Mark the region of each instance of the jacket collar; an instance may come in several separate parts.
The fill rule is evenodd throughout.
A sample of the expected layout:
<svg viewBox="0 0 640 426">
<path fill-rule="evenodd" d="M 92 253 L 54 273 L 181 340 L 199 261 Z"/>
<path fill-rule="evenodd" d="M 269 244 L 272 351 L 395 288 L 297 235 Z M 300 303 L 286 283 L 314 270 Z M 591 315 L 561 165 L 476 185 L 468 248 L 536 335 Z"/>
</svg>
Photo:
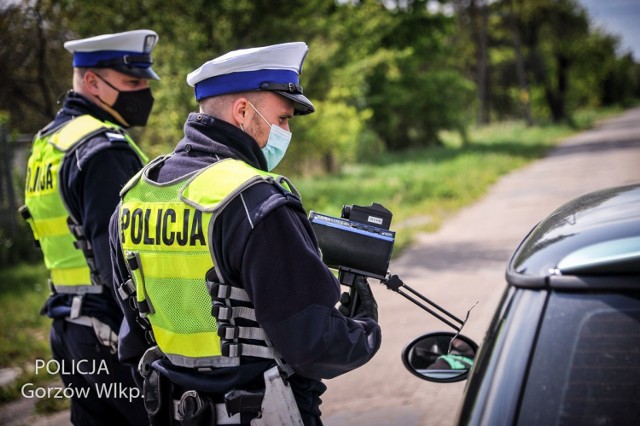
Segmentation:
<svg viewBox="0 0 640 426">
<path fill-rule="evenodd" d="M 254 167 L 267 171 L 266 160 L 257 142 L 250 136 L 240 129 L 224 121 L 202 113 L 190 113 L 184 127 L 185 137 L 176 145 L 175 153 L 186 153 L 190 155 L 202 155 L 221 158 L 232 158 L 239 159 Z"/>
<path fill-rule="evenodd" d="M 57 113 L 53 120 L 40 132 L 44 134 L 50 131 L 56 129 L 62 124 L 73 118 L 83 115 L 90 115 L 101 121 L 107 121 L 118 124 L 118 121 L 108 113 L 90 100 L 76 92 L 69 90 L 65 96 L 64 102 L 62 107 Z"/>
</svg>

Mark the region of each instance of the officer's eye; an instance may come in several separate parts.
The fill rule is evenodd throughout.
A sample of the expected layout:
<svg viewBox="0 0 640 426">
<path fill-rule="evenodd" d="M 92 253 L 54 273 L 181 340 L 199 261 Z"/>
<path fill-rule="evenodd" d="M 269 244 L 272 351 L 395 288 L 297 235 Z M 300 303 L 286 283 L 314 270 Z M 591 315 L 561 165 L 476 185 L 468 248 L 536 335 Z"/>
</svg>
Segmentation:
<svg viewBox="0 0 640 426">
<path fill-rule="evenodd" d="M 131 87 L 138 87 L 142 85 L 143 83 L 143 81 L 138 79 L 134 80 L 130 80 L 128 81 L 128 85 Z"/>
</svg>

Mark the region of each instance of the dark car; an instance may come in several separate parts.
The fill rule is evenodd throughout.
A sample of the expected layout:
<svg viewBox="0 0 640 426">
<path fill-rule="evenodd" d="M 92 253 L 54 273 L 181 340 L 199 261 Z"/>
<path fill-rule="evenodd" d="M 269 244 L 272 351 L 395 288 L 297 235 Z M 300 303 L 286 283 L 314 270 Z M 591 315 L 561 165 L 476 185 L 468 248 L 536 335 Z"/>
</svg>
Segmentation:
<svg viewBox="0 0 640 426">
<path fill-rule="evenodd" d="M 420 337 L 406 347 L 403 353 L 403 362 L 414 374 L 431 381 L 454 381 L 469 377 L 457 423 L 467 425 L 635 425 L 640 424 L 640 185 L 631 185 L 589 193 L 565 204 L 536 226 L 522 242 L 513 255 L 506 272 L 507 287 L 470 371 L 459 364 L 445 379 L 416 364 L 419 351 L 452 341 L 453 333 L 436 333 Z M 450 355 L 450 347 L 438 356 Z"/>
</svg>

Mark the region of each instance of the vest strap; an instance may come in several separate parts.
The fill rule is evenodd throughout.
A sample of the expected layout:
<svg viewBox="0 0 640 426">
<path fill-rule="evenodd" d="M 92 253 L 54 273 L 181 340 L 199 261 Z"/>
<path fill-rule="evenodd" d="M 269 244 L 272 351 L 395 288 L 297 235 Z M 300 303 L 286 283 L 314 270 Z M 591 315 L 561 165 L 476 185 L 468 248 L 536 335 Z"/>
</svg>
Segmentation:
<svg viewBox="0 0 640 426">
<path fill-rule="evenodd" d="M 249 320 L 256 321 L 255 311 L 253 308 L 243 307 L 221 306 L 223 305 L 214 304 L 211 311 L 213 316 L 219 321 L 226 322 L 231 320 L 240 318 Z"/>
<path fill-rule="evenodd" d="M 223 339 L 231 340 L 240 338 L 243 339 L 260 340 L 265 341 L 267 340 L 267 336 L 263 329 L 259 327 L 249 327 L 237 326 L 224 323 L 226 324 L 219 324 L 218 329 L 218 335 Z"/>
<path fill-rule="evenodd" d="M 220 283 L 211 282 L 207 281 L 206 285 L 210 295 L 215 300 L 221 300 L 228 299 L 236 301 L 247 302 L 251 302 L 247 292 L 241 288 Z"/>
<path fill-rule="evenodd" d="M 76 249 L 84 250 L 82 251 L 87 251 L 92 250 L 92 247 L 89 241 L 87 240 L 75 240 L 73 244 Z"/>
<path fill-rule="evenodd" d="M 139 314 L 143 316 L 143 317 L 150 313 L 152 313 L 152 307 L 150 303 L 149 304 L 147 299 L 140 301 L 137 303 Z"/>
<path fill-rule="evenodd" d="M 247 356 L 274 359 L 278 357 L 279 355 L 274 348 L 270 347 L 249 344 L 243 343 L 223 342 L 221 346 L 221 352 L 224 357 L 234 357 Z"/>
<path fill-rule="evenodd" d="M 86 260 L 92 285 L 100 287 L 104 284 L 96 266 L 94 254 L 91 243 L 86 237 L 83 226 L 77 223 L 70 217 L 68 217 L 66 222 L 69 229 L 74 238 L 73 244 L 75 248 L 81 250 Z"/>
<path fill-rule="evenodd" d="M 135 294 L 135 285 L 131 279 L 130 279 L 118 286 L 118 293 L 120 297 L 123 301 L 128 299 L 131 296 Z"/>
<path fill-rule="evenodd" d="M 49 140 L 50 144 L 60 151 L 67 152 L 77 146 L 82 142 L 110 128 L 103 122 L 90 115 L 86 114 L 74 118 L 65 123 L 60 129 L 54 133 Z"/>
</svg>

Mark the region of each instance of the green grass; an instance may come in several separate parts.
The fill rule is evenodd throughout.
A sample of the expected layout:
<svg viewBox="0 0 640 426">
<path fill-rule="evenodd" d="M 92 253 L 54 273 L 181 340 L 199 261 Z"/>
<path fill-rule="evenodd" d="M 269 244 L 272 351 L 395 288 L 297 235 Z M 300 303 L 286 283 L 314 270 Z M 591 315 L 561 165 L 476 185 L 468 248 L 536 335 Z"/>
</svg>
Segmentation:
<svg viewBox="0 0 640 426">
<path fill-rule="evenodd" d="M 0 368 L 15 367 L 22 368 L 22 372 L 13 384 L 0 387 L 0 402 L 6 402 L 14 400 L 20 397 L 20 387 L 27 382 L 39 383 L 51 380 L 51 376 L 45 375 L 36 375 L 33 370 L 36 359 L 47 360 L 51 358 L 49 343 L 49 335 L 50 319 L 39 315 L 40 310 L 48 295 L 47 278 L 48 274 L 43 265 L 21 264 L 0 270 Z M 49 409 L 50 402 L 42 402 L 43 407 L 37 409 L 41 412 Z"/>
<path fill-rule="evenodd" d="M 543 156 L 553 146 L 577 130 L 566 126 L 549 126 L 528 128 L 522 123 L 512 122 L 473 130 L 470 134 L 471 143 L 465 147 L 451 134 L 443 134 L 444 146 L 386 155 L 372 163 L 347 166 L 339 175 L 318 178 L 294 179 L 294 183 L 302 195 L 305 208 L 339 217 L 343 204 L 369 205 L 373 202 L 378 202 L 394 213 L 391 230 L 396 230 L 396 254 L 411 243 L 416 232 L 420 231 L 431 232 L 437 230 L 444 220 L 459 209 L 472 203 L 484 195 L 489 187 L 505 174 Z"/>
<path fill-rule="evenodd" d="M 0 335 L 0 367 L 16 366 L 20 367 L 36 358 L 45 359 L 49 358 L 48 332 L 51 319 L 39 315 L 40 310 L 48 295 L 47 280 L 47 272 L 43 265 L 31 265 L 23 264 L 1 270 L 0 275 Z"/>
</svg>

